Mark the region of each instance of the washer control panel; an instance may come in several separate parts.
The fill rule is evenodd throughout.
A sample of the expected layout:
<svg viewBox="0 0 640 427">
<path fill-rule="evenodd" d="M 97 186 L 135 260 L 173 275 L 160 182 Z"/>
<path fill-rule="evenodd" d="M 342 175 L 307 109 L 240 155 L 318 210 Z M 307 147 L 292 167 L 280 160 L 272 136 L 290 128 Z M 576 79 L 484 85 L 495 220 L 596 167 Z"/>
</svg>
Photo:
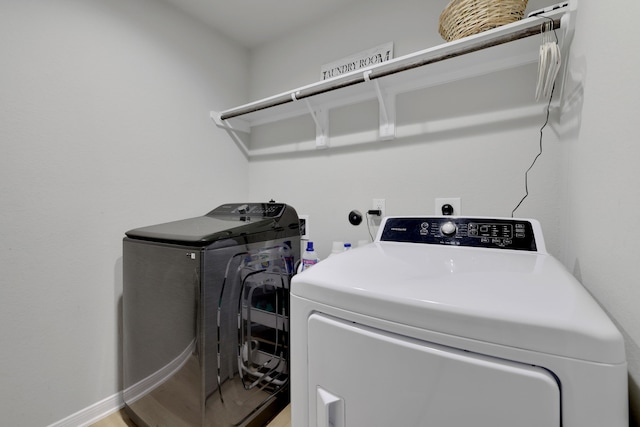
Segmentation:
<svg viewBox="0 0 640 427">
<path fill-rule="evenodd" d="M 238 203 L 226 204 L 219 206 L 207 214 L 207 216 L 225 216 L 240 217 L 249 216 L 259 218 L 267 217 L 268 218 L 280 217 L 285 208 L 285 204 L 279 203 L 269 203 Z"/>
<path fill-rule="evenodd" d="M 503 218 L 488 218 L 448 217 L 390 217 L 386 219 L 378 241 L 388 241 L 431 244 L 505 249 L 529 251 L 537 251 L 536 240 L 531 222 L 523 219 Z"/>
</svg>

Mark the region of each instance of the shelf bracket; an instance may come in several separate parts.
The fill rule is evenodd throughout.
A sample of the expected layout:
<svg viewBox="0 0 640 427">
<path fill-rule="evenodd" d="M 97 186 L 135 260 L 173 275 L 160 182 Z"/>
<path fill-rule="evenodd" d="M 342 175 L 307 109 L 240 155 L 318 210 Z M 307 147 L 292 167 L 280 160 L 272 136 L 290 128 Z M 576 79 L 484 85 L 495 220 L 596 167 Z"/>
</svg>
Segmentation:
<svg viewBox="0 0 640 427">
<path fill-rule="evenodd" d="M 396 138 L 396 99 L 395 95 L 390 95 L 384 92 L 381 88 L 378 80 L 371 80 L 370 75 L 372 71 L 369 70 L 363 73 L 364 79 L 373 83 L 376 93 L 379 105 L 379 138 L 382 140 L 391 140 Z"/>
<path fill-rule="evenodd" d="M 210 118 L 215 122 L 216 126 L 233 132 L 251 133 L 251 127 L 248 121 L 236 118 L 225 120 L 221 120 L 221 113 L 216 111 L 210 111 Z"/>
<path fill-rule="evenodd" d="M 251 154 L 249 149 L 237 132 L 248 134 L 251 132 L 251 127 L 245 120 L 233 119 L 234 125 L 229 124 L 229 120 L 221 120 L 221 114 L 215 111 L 210 111 L 210 118 L 215 122 L 216 126 L 226 130 L 241 150 L 246 157 L 250 157 Z"/>
<path fill-rule="evenodd" d="M 315 123 L 316 127 L 316 149 L 325 149 L 329 147 L 328 136 L 329 118 L 328 109 L 318 108 L 314 109 L 308 99 L 304 99 L 305 103 L 309 112 Z M 292 97 L 296 101 L 295 94 L 296 93 L 292 93 Z"/>
</svg>

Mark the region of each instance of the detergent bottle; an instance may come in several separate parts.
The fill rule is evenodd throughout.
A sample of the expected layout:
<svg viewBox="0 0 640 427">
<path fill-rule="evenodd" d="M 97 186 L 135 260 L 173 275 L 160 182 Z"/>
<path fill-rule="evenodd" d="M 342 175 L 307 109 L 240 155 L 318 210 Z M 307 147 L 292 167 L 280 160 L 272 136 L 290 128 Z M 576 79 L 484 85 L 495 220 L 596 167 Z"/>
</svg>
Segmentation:
<svg viewBox="0 0 640 427">
<path fill-rule="evenodd" d="M 303 271 L 319 262 L 320 260 L 317 254 L 314 249 L 313 241 L 308 241 L 306 249 L 303 254 L 302 259 L 302 271 Z"/>
</svg>

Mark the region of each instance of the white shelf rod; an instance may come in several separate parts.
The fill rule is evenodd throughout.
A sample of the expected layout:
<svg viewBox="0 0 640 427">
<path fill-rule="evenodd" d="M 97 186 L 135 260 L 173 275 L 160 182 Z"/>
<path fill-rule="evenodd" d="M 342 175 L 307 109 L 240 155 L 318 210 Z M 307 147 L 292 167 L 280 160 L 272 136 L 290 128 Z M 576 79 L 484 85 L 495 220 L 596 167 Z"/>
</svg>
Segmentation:
<svg viewBox="0 0 640 427">
<path fill-rule="evenodd" d="M 424 56 L 420 55 L 414 57 L 410 55 L 409 58 L 400 58 L 383 63 L 373 67 L 364 73 L 358 72 L 352 73 L 277 95 L 239 107 L 221 112 L 219 118 L 220 122 L 280 105 L 300 100 L 324 93 L 362 83 L 368 80 L 372 81 L 387 76 L 471 53 L 531 36 L 540 35 L 541 31 L 541 23 L 545 17 L 539 16 L 532 18 L 526 18 L 526 25 L 516 22 L 524 27 L 515 31 L 506 31 L 505 26 L 483 33 L 472 42 L 468 42 L 463 39 L 449 43 L 450 48 L 430 50 Z M 561 18 L 551 18 L 553 22 L 553 29 L 559 29 L 561 25 Z M 505 34 L 486 34 L 496 30 L 503 30 Z"/>
</svg>

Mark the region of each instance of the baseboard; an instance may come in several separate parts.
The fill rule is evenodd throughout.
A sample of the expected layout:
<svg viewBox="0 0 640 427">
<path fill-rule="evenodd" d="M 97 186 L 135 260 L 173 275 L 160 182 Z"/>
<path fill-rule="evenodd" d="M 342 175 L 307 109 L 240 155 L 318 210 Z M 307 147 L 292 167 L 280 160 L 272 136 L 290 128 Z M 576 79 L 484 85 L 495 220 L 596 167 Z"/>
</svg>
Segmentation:
<svg viewBox="0 0 640 427">
<path fill-rule="evenodd" d="M 123 399 L 129 405 L 146 395 L 172 377 L 177 371 L 181 369 L 188 360 L 195 348 L 195 338 L 179 355 L 165 366 L 147 377 L 123 390 Z"/>
<path fill-rule="evenodd" d="M 117 393 L 75 413 L 63 419 L 48 426 L 49 427 L 86 427 L 114 413 L 124 407 L 124 403 L 121 392 Z"/>
<path fill-rule="evenodd" d="M 184 365 L 195 348 L 195 339 L 183 351 L 183 352 L 167 365 L 136 384 L 124 390 L 102 400 L 63 419 L 47 427 L 86 427 L 108 416 L 124 407 L 124 396 L 128 397 L 126 402 L 131 403 L 135 401 L 163 383 Z"/>
</svg>

